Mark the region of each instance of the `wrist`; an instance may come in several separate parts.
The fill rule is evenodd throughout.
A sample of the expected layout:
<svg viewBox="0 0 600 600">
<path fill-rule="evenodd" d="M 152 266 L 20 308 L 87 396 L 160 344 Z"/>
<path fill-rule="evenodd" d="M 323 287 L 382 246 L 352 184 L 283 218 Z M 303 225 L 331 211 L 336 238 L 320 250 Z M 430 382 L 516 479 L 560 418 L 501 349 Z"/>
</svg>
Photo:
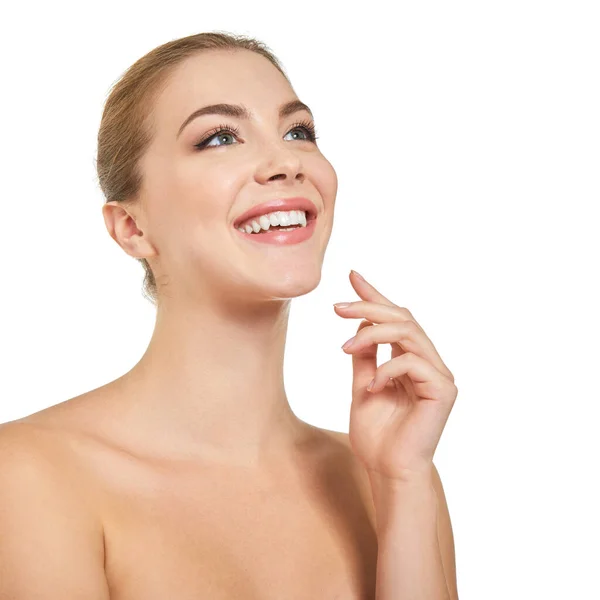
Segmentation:
<svg viewBox="0 0 600 600">
<path fill-rule="evenodd" d="M 433 475 L 425 472 L 415 473 L 416 472 L 407 473 L 401 478 L 391 478 L 384 476 L 379 473 L 370 471 L 369 474 L 378 530 L 382 531 L 398 518 L 403 519 L 408 514 L 414 515 L 419 514 L 434 516 L 437 512 L 437 494 L 433 482 Z"/>
<path fill-rule="evenodd" d="M 390 477 L 374 470 L 367 470 L 371 486 L 377 490 L 384 489 L 392 491 L 397 490 L 404 490 L 408 488 L 416 488 L 433 486 L 433 463 L 430 463 L 419 470 L 413 469 L 405 469 L 401 471 L 394 477 Z"/>
</svg>

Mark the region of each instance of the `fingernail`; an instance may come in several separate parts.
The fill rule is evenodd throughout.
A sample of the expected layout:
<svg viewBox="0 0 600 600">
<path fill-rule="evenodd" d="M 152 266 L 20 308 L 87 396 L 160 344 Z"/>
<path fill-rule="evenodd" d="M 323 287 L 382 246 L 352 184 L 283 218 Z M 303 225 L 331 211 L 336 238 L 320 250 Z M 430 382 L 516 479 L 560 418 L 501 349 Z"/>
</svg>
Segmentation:
<svg viewBox="0 0 600 600">
<path fill-rule="evenodd" d="M 364 278 L 364 277 L 354 270 L 351 271 L 359 278 L 364 281 L 367 281 Z"/>
<path fill-rule="evenodd" d="M 368 391 L 372 391 L 370 390 L 372 389 L 374 385 L 375 379 L 373 379 L 369 384 L 367 388 Z"/>
<path fill-rule="evenodd" d="M 333 305 L 337 308 L 345 308 L 351 305 L 347 302 L 343 302 L 341 303 L 337 303 Z"/>
<path fill-rule="evenodd" d="M 347 349 L 352 343 L 355 338 L 355 336 L 354 336 L 351 338 L 343 344 L 342 349 Z"/>
</svg>

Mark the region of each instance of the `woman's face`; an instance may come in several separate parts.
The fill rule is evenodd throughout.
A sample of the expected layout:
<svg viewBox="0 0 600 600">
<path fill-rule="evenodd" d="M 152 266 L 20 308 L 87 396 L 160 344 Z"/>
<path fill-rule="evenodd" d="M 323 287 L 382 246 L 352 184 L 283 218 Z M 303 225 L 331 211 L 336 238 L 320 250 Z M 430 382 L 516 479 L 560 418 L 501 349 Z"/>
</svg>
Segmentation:
<svg viewBox="0 0 600 600">
<path fill-rule="evenodd" d="M 153 114 L 154 138 L 140 165 L 144 178 L 136 222 L 148 245 L 142 246 L 159 282 L 165 275 L 168 296 L 196 300 L 210 296 L 218 300 L 226 294 L 244 301 L 294 297 L 310 292 L 319 282 L 323 258 L 331 234 L 337 186 L 336 171 L 310 137 L 310 129 L 297 123 L 315 124 L 306 108 L 280 118 L 280 107 L 298 98 L 282 74 L 265 57 L 245 50 L 234 52 L 210 51 L 188 59 L 178 67 L 156 103 Z M 312 236 L 300 243 L 281 245 L 256 242 L 256 237 L 263 234 L 242 234 L 233 224 L 249 209 L 266 201 L 299 196 L 307 198 L 314 204 L 317 216 Z M 205 114 L 190 120 L 180 132 L 181 126 L 194 111 L 206 106 L 221 103 L 240 105 L 252 113 L 249 119 L 219 114 Z M 230 129 L 215 136 L 219 129 Z"/>
</svg>

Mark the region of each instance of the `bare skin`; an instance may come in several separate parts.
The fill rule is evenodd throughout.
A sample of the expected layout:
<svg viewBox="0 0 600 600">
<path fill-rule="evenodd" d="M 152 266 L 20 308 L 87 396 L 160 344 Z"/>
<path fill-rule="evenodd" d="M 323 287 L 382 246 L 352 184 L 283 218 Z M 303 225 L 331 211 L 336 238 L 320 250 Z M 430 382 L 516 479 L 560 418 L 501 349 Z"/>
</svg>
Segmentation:
<svg viewBox="0 0 600 600">
<path fill-rule="evenodd" d="M 70 599 L 96 576 L 104 591 L 87 590 L 80 598 L 122 600 L 190 598 L 269 600 L 312 598 L 369 599 L 374 597 L 377 544 L 371 492 L 367 475 L 352 454 L 347 435 L 314 427 L 297 418 L 289 406 L 283 380 L 283 361 L 291 299 L 308 293 L 318 285 L 325 251 L 331 234 L 337 186 L 336 172 L 317 146 L 294 124 L 312 119 L 306 109 L 279 119 L 279 107 L 299 97 L 268 59 L 248 51 L 229 53 L 218 51 L 190 58 L 178 67 L 154 105 L 152 141 L 140 164 L 144 181 L 138 202 L 104 204 L 103 214 L 108 233 L 129 256 L 148 259 L 160 287 L 155 328 L 146 352 L 132 369 L 110 384 L 0 427 L 0 481 L 11 493 L 0 508 L 13 543 L 4 538 L 6 560 L 13 560 L 14 590 L 40 584 L 47 599 L 58 573 L 74 579 L 83 568 L 90 574 L 64 586 Z M 279 247 L 249 242 L 234 229 L 234 220 L 251 207 L 273 198 L 307 196 L 319 211 L 314 236 L 301 244 Z M 222 102 L 243 105 L 253 113 L 250 120 L 217 115 L 202 115 L 176 134 L 187 117 L 199 107 Z M 52 528 L 59 506 L 73 537 L 58 525 L 44 539 L 39 529 L 22 538 L 31 511 L 36 511 L 37 523 Z M 239 127 L 239 134 L 220 134 L 201 152 L 193 147 L 221 124 Z M 56 562 L 34 577 L 31 570 L 45 568 L 25 544 L 25 539 Z M 40 480 L 53 489 L 31 489 Z M 56 536 L 65 537 L 57 549 Z M 41 496 L 53 502 L 35 502 Z"/>
<path fill-rule="evenodd" d="M 237 598 L 267 600 L 319 597 L 359 600 L 374 599 L 377 548 L 374 510 L 368 478 L 351 451 L 347 434 L 305 425 L 294 452 L 276 468 L 269 471 L 241 466 L 226 466 L 194 457 L 158 455 L 150 442 L 146 447 L 131 441 L 127 424 L 120 419 L 117 406 L 121 400 L 118 381 L 21 419 L 0 426 L 0 439 L 7 428 L 17 429 L 21 440 L 49 456 L 58 471 L 69 474 L 66 479 L 93 507 L 89 517 L 98 523 L 96 539 L 89 538 L 89 545 L 100 549 L 95 558 L 103 567 L 111 600 L 123 600 L 209 597 L 214 600 Z"/>
</svg>

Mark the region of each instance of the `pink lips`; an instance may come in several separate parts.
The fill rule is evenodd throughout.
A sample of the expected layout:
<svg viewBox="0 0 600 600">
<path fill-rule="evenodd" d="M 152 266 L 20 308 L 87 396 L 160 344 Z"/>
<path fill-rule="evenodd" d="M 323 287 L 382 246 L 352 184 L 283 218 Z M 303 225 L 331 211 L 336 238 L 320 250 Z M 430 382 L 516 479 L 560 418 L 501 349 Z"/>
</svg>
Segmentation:
<svg viewBox="0 0 600 600">
<path fill-rule="evenodd" d="M 255 206 L 251 208 L 237 218 L 233 224 L 236 229 L 244 222 L 252 218 L 260 216 L 270 212 L 296 210 L 304 210 L 307 214 L 307 222 L 316 218 L 318 212 L 314 203 L 306 197 L 294 197 L 292 198 L 282 198 L 271 200 Z M 255 234 L 258 235 L 268 235 L 266 234 Z"/>
</svg>

